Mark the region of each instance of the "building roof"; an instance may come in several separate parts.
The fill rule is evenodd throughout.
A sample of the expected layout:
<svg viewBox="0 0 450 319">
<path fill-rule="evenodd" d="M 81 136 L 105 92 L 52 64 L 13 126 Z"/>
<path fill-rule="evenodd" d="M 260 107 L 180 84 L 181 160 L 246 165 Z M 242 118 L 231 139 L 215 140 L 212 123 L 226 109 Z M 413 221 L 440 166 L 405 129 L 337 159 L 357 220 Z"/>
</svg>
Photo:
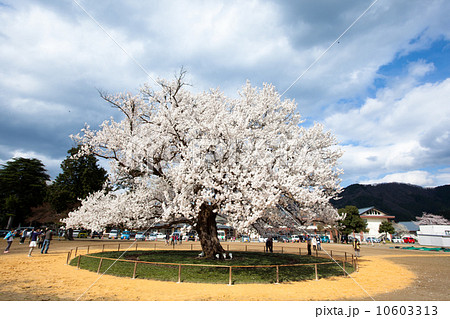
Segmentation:
<svg viewBox="0 0 450 319">
<path fill-rule="evenodd" d="M 383 218 L 392 219 L 396 217 L 394 216 L 388 215 L 380 210 L 374 207 L 374 206 L 370 206 L 372 207 L 369 207 L 358 209 L 359 213 L 360 216 L 366 218 Z"/>
<path fill-rule="evenodd" d="M 419 231 L 419 225 L 417 225 L 417 223 L 413 221 L 407 221 L 405 222 L 399 222 L 398 224 L 404 225 L 408 230 L 409 231 Z"/>
</svg>

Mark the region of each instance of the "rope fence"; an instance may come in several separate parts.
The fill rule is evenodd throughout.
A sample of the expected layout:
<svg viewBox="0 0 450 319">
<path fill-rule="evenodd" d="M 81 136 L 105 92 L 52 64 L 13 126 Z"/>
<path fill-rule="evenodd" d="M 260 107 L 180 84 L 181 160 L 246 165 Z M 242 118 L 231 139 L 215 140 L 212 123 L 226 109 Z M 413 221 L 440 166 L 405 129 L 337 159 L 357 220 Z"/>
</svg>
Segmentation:
<svg viewBox="0 0 450 319">
<path fill-rule="evenodd" d="M 314 267 L 314 276 L 315 280 L 319 280 L 319 270 L 317 266 L 338 264 L 341 268 L 344 276 L 348 275 L 346 269 L 346 264 L 351 265 L 355 271 L 358 271 L 357 259 L 353 254 L 346 252 L 333 250 L 327 253 L 323 251 L 315 250 L 311 256 L 332 259 L 332 261 L 326 262 L 302 263 L 278 265 L 220 265 L 172 263 L 121 259 L 95 256 L 88 255 L 95 246 L 97 252 L 120 251 L 121 243 L 111 244 L 80 246 L 70 250 L 67 254 L 66 264 L 69 264 L 73 254 L 73 259 L 77 258 L 76 265 L 79 270 L 81 261 L 90 258 L 99 260 L 97 270 L 97 274 L 99 274 L 106 261 L 132 264 L 132 267 L 129 272 L 129 277 L 136 279 L 138 272 L 138 264 L 141 267 L 145 265 L 150 266 L 170 267 L 177 270 L 177 283 L 182 283 L 182 269 L 189 267 L 210 267 L 228 269 L 228 285 L 233 285 L 233 275 L 240 269 L 247 269 L 251 268 L 255 269 L 270 268 L 275 269 L 275 279 L 274 281 L 277 285 L 280 281 L 280 268 L 287 267 Z M 256 252 L 265 251 L 265 246 L 255 245 L 245 245 L 242 247 L 233 247 L 234 251 Z M 302 255 L 302 249 L 298 247 L 279 247 L 278 249 L 274 249 L 273 253 L 285 253 Z M 201 246 L 198 244 L 184 244 L 175 246 L 171 245 L 173 250 L 192 250 L 201 251 Z M 158 247 L 157 243 L 145 243 L 140 243 L 140 247 L 149 250 L 167 250 L 167 245 Z M 222 245 L 228 251 L 230 251 L 230 244 Z M 135 251 L 138 251 L 139 243 L 135 243 Z M 304 250 L 303 255 L 307 256 Z M 85 251 L 85 254 L 80 253 Z"/>
</svg>

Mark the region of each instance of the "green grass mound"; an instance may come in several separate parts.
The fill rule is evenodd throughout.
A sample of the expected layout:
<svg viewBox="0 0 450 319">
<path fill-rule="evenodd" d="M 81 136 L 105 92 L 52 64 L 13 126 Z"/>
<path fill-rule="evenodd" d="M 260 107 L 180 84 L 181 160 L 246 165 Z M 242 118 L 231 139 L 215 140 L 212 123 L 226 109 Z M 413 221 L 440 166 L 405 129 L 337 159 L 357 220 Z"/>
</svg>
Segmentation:
<svg viewBox="0 0 450 319">
<path fill-rule="evenodd" d="M 309 256 L 302 256 L 290 254 L 273 254 L 253 252 L 232 252 L 233 258 L 229 260 L 213 260 L 198 258 L 199 251 L 137 251 L 129 252 L 116 262 L 113 260 L 103 259 L 100 269 L 101 274 L 109 268 L 107 274 L 116 276 L 133 277 L 135 263 L 123 260 L 163 263 L 157 264 L 138 263 L 136 267 L 136 278 L 150 279 L 164 281 L 178 281 L 180 275 L 181 282 L 209 283 L 228 283 L 230 270 L 229 266 L 233 266 L 232 271 L 232 283 L 275 283 L 277 279 L 276 267 L 260 267 L 271 265 L 279 265 L 278 282 L 301 281 L 315 279 L 315 268 L 314 263 L 330 262 L 330 259 L 320 258 Z M 80 261 L 80 268 L 98 272 L 100 262 L 100 258 L 90 258 L 90 256 L 110 258 L 117 259 L 123 252 L 102 252 L 83 256 Z M 324 278 L 344 275 L 341 261 L 340 266 L 335 263 L 317 264 L 318 278 Z M 350 263 L 346 263 L 346 271 L 351 274 L 354 270 Z M 76 266 L 78 262 L 78 256 L 71 261 L 70 265 Z M 300 266 L 294 266 L 294 264 L 308 264 Z M 228 267 L 210 267 L 212 266 L 226 266 Z M 192 265 L 207 265 L 205 266 L 190 266 Z M 178 264 L 182 265 L 180 270 Z M 169 265 L 172 263 L 177 265 Z"/>
</svg>

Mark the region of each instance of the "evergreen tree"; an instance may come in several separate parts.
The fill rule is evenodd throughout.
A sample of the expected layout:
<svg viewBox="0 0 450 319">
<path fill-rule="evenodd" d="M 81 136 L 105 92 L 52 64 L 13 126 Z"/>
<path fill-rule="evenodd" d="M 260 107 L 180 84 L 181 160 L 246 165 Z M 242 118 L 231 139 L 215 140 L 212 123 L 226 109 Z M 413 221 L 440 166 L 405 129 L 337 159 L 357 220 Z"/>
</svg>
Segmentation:
<svg viewBox="0 0 450 319">
<path fill-rule="evenodd" d="M 367 230 L 367 222 L 360 217 L 357 207 L 353 206 L 347 206 L 338 210 L 338 214 L 343 218 L 339 221 L 339 225 L 343 234 L 348 235 L 354 232 L 355 233 L 363 232 Z"/>
<path fill-rule="evenodd" d="M 62 162 L 61 166 L 62 172 L 56 177 L 55 182 L 51 185 L 49 195 L 49 200 L 56 212 L 59 213 L 72 209 L 79 204 L 79 199 L 84 199 L 91 193 L 101 190 L 107 178 L 107 171 L 98 165 L 98 161 L 94 155 L 73 156 L 79 152 L 79 147 L 69 149 L 67 158 Z"/>
<path fill-rule="evenodd" d="M 396 233 L 395 232 L 395 229 L 392 223 L 386 220 L 380 224 L 378 232 L 381 233 L 385 233 L 387 238 L 387 233 L 392 234 Z"/>
<path fill-rule="evenodd" d="M 46 183 L 50 178 L 46 171 L 44 164 L 38 159 L 14 158 L 4 164 L 0 170 L 0 216 L 2 223 L 8 222 L 7 227 L 11 227 L 13 220 L 17 223 L 21 223 L 31 212 L 31 208 L 42 204 L 46 193 Z"/>
</svg>

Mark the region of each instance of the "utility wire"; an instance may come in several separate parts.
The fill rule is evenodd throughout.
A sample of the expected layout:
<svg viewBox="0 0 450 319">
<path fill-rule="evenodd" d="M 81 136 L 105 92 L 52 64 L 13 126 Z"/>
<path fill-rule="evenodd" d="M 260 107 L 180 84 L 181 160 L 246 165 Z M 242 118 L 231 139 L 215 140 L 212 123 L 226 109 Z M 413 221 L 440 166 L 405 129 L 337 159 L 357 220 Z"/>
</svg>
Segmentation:
<svg viewBox="0 0 450 319">
<path fill-rule="evenodd" d="M 82 6 L 80 4 L 77 0 L 73 0 L 74 3 L 92 20 L 109 38 L 127 55 L 144 73 L 159 86 L 161 86 L 161 84 L 157 82 L 143 66 L 129 53 L 125 49 L 122 45 L 115 40 L 99 22 Z"/>
<path fill-rule="evenodd" d="M 280 95 L 280 98 L 294 86 L 311 68 L 340 40 L 357 22 L 365 15 L 378 0 L 373 1 L 370 6 L 355 20 L 353 22 L 333 43 L 317 58 L 313 61 L 305 71 Z"/>
</svg>

